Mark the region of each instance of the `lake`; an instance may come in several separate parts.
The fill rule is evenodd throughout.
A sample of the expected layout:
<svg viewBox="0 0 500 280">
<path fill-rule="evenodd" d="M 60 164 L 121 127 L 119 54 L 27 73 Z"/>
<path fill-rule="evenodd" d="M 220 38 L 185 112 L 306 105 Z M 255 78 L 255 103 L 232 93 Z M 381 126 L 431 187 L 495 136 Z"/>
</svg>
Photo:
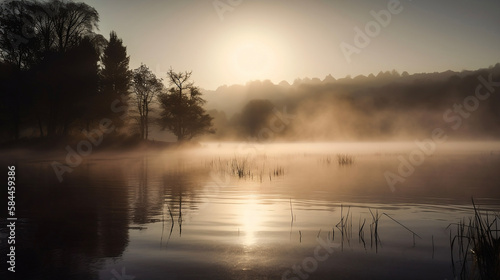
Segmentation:
<svg viewBox="0 0 500 280">
<path fill-rule="evenodd" d="M 429 153 L 419 152 L 415 143 L 399 142 L 395 143 L 203 143 L 198 147 L 178 151 L 117 153 L 101 152 L 92 154 L 59 182 L 51 165 L 54 160 L 64 162 L 64 156 L 40 156 L 24 154 L 1 159 L 4 166 L 16 164 L 16 206 L 18 220 L 16 224 L 16 279 L 355 279 L 454 279 L 454 273 L 450 252 L 450 232 L 461 219 L 474 216 L 471 197 L 482 210 L 492 213 L 500 211 L 500 142 L 447 143 L 439 145 Z M 7 245 L 6 211 L 2 211 L 2 262 L 5 268 Z M 391 184 L 386 180 L 389 173 L 399 178 Z M 398 169 L 404 160 L 412 166 L 403 167 L 403 175 Z"/>
</svg>

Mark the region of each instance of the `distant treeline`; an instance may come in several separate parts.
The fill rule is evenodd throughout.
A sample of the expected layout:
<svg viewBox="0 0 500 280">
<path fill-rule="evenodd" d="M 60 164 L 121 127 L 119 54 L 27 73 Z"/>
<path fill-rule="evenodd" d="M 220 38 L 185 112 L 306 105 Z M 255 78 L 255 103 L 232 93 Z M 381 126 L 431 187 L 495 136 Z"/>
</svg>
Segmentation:
<svg viewBox="0 0 500 280">
<path fill-rule="evenodd" d="M 381 72 L 377 75 L 348 77 L 337 80 L 328 75 L 324 80 L 312 79 L 297 80 L 291 85 L 285 82 L 276 85 L 268 81 L 258 81 L 250 82 L 244 86 L 224 86 L 206 94 L 210 111 L 220 138 L 250 139 L 264 141 L 275 139 L 306 140 L 395 140 L 399 139 L 412 140 L 419 137 L 429 137 L 434 128 L 443 128 L 454 140 L 479 139 L 500 139 L 500 63 L 493 67 L 472 71 L 413 74 L 393 72 Z"/>
</svg>

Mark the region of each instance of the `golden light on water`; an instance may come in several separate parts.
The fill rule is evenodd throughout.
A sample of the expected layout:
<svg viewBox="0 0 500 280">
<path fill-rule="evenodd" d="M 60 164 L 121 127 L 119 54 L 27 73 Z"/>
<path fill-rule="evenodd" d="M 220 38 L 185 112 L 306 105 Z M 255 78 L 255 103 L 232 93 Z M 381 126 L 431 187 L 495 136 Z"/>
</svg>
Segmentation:
<svg viewBox="0 0 500 280">
<path fill-rule="evenodd" d="M 250 195 L 246 201 L 241 203 L 240 216 L 240 221 L 242 226 L 240 230 L 240 235 L 243 239 L 243 245 L 250 246 L 255 244 L 257 240 L 257 233 L 262 224 L 259 213 L 259 205 L 255 195 Z"/>
</svg>

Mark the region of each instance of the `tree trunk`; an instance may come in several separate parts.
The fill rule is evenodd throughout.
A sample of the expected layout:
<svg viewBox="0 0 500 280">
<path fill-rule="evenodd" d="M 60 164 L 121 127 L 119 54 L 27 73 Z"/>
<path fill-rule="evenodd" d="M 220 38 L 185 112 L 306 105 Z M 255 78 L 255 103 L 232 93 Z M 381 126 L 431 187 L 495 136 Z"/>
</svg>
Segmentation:
<svg viewBox="0 0 500 280">
<path fill-rule="evenodd" d="M 144 122 L 144 118 L 141 114 L 140 119 L 140 123 L 141 139 L 144 140 L 145 138 L 145 131 L 144 127 L 145 129 Z"/>
<path fill-rule="evenodd" d="M 148 118 L 147 114 L 146 113 L 145 120 L 145 140 L 149 139 L 148 138 L 149 129 Z"/>
<path fill-rule="evenodd" d="M 40 137 L 43 138 L 44 136 L 43 127 L 41 119 L 37 113 L 38 126 L 39 126 L 40 133 Z"/>
</svg>

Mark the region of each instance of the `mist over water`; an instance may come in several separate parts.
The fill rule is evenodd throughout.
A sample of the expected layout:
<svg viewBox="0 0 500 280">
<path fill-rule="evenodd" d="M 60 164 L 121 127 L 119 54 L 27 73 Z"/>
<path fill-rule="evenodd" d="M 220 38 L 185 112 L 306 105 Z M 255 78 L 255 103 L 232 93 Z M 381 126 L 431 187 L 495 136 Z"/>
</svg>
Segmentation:
<svg viewBox="0 0 500 280">
<path fill-rule="evenodd" d="M 278 143 L 258 144 L 239 142 L 204 142 L 198 147 L 181 150 L 166 150 L 148 155 L 135 153 L 97 153 L 87 159 L 59 184 L 51 168 L 51 160 L 22 158 L 17 162 L 19 182 L 18 197 L 20 221 L 18 231 L 20 275 L 35 278 L 60 277 L 64 275 L 73 279 L 110 279 L 125 266 L 127 274 L 143 279 L 192 278 L 219 279 L 223 278 L 256 279 L 271 276 L 276 279 L 311 255 L 318 244 L 317 238 L 332 241 L 333 253 L 310 274 L 320 279 L 333 274 L 360 279 L 383 279 L 393 272 L 417 280 L 423 275 L 445 278 L 453 275 L 450 265 L 448 225 L 472 214 L 471 195 L 484 210 L 497 211 L 500 204 L 499 177 L 496 166 L 500 165 L 500 144 L 496 142 L 452 142 L 439 145 L 412 174 L 396 185 L 393 192 L 383 174 L 389 170 L 397 174 L 401 156 L 406 157 L 418 147 L 413 142 L 315 143 Z M 378 227 L 382 246 L 370 245 L 370 233 L 366 228 L 364 246 L 356 234 L 342 240 L 337 224 L 350 210 L 354 231 L 376 211 L 389 215 L 421 236 L 414 241 L 412 234 L 384 215 Z M 373 269 L 371 273 L 349 266 L 355 260 Z M 352 163 L 340 165 L 337 155 L 352 155 Z M 426 269 L 417 277 L 407 273 L 416 267 Z"/>
<path fill-rule="evenodd" d="M 289 280 L 326 279 L 500 279 L 500 77 L 497 0 L 474 1 L 228 1 L 108 1 L 12 0 L 0 2 L 0 167 L 5 176 L 0 215 L 0 279 L 70 279 L 79 280 L 186 279 Z"/>
<path fill-rule="evenodd" d="M 390 141 L 412 141 L 431 137 L 434 130 L 441 129 L 453 141 L 493 141 L 499 138 L 499 117 L 498 112 L 500 101 L 497 91 L 500 79 L 500 64 L 491 67 L 472 71 L 408 74 L 395 71 L 380 72 L 376 75 L 349 77 L 336 79 L 330 76 L 323 79 L 298 79 L 292 84 L 284 83 L 274 84 L 268 80 L 264 81 L 252 81 L 243 86 L 238 85 L 221 87 L 214 91 L 205 91 L 209 113 L 214 117 L 214 125 L 218 133 L 207 138 L 228 141 L 236 139 L 240 140 L 255 139 L 261 142 L 270 141 Z"/>
</svg>

